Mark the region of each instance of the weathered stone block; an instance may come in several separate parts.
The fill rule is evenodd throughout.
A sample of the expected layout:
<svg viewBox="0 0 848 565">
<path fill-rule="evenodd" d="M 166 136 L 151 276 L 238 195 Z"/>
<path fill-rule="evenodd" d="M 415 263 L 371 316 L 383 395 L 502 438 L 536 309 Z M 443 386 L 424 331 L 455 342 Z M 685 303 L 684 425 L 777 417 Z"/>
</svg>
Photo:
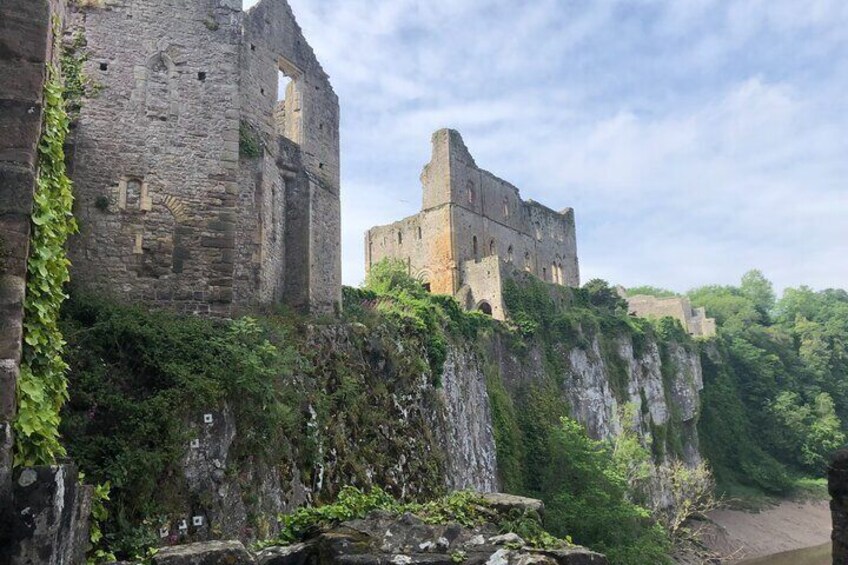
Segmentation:
<svg viewBox="0 0 848 565">
<path fill-rule="evenodd" d="M 0 100 L 0 162 L 8 161 L 26 164 L 34 166 L 37 158 L 37 147 L 36 143 L 40 133 L 42 108 L 39 104 L 25 101 L 11 100 Z"/>
<path fill-rule="evenodd" d="M 240 542 L 231 541 L 227 542 L 214 541 L 191 544 L 163 549 L 153 558 L 154 565 L 252 565 L 256 562 Z"/>
<path fill-rule="evenodd" d="M 26 282 L 24 277 L 12 275 L 3 275 L 4 268 L 2 260 L 0 260 L 0 312 L 2 312 L 2 308 L 7 307 L 22 306 L 25 293 Z"/>
<path fill-rule="evenodd" d="M 0 84 L 2 84 L 1 93 L 4 98 L 28 101 L 35 104 L 39 104 L 42 98 L 41 92 L 46 75 L 46 67 L 43 61 L 39 62 L 34 62 L 11 59 L 0 59 Z"/>
<path fill-rule="evenodd" d="M 18 359 L 0 359 L 0 421 L 10 422 L 14 419 L 16 412 L 16 385 L 19 373 Z"/>
<path fill-rule="evenodd" d="M 0 359 L 19 359 L 22 337 L 22 321 L 20 316 L 7 315 L 0 313 Z"/>
<path fill-rule="evenodd" d="M 46 59 L 50 37 L 50 8 L 48 0 L 4 0 L 0 5 L 0 58 L 7 60 L 16 60 L 43 64 Z M 0 74 L 0 85 L 5 85 L 7 77 Z"/>
<path fill-rule="evenodd" d="M 32 214 L 34 190 L 35 186 L 35 176 L 33 170 L 28 167 L 15 166 L 7 163 L 0 163 L 0 215 L 9 214 L 17 214 L 27 216 Z"/>
<path fill-rule="evenodd" d="M 532 512 L 541 515 L 544 511 L 544 504 L 541 500 L 518 496 L 501 493 L 485 493 L 480 496 L 500 513 L 507 514 L 513 509 L 517 509 L 523 512 Z"/>
</svg>

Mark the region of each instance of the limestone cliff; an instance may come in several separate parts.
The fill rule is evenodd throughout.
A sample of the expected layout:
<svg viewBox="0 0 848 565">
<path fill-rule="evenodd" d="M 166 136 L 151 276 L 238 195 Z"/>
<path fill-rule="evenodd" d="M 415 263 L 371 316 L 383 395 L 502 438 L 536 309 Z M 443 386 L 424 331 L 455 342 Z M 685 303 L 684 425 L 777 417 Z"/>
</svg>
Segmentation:
<svg viewBox="0 0 848 565">
<path fill-rule="evenodd" d="M 342 486 L 380 486 L 401 499 L 424 500 L 454 489 L 534 494 L 534 462 L 545 450 L 534 425 L 554 426 L 564 414 L 581 421 L 595 439 L 613 440 L 629 429 L 656 463 L 648 495 L 654 508 L 671 503 L 663 469 L 676 459 L 693 466 L 699 462 L 697 427 L 701 370 L 695 344 L 685 335 L 667 336 L 648 327 L 635 331 L 622 321 L 604 328 L 581 314 L 566 329 L 546 332 L 518 319 L 521 329 L 462 312 L 449 297 L 426 299 L 442 308 L 436 332 L 409 315 L 400 315 L 398 303 L 365 294 L 350 302 L 346 321 L 323 324 L 277 317 L 234 323 L 188 318 L 78 300 L 66 310 L 65 333 L 70 341 L 71 399 L 62 424 L 69 452 L 95 482 L 112 481 L 114 521 L 105 526 L 117 539 L 138 538 L 140 529 L 168 542 L 216 539 L 261 539 L 277 533 L 276 515 L 304 504 L 332 501 Z"/>
<path fill-rule="evenodd" d="M 318 357 L 317 371 L 332 380 L 334 358 L 364 373 L 370 371 L 368 382 L 396 383 L 388 395 L 373 402 L 374 411 L 389 416 L 378 428 L 380 446 L 372 453 L 359 429 L 332 413 L 327 421 L 309 406 L 310 428 L 317 438 L 311 461 L 312 473 L 306 475 L 296 463 L 304 457 L 302 446 L 292 445 L 292 461 L 245 465 L 234 460 L 233 445 L 241 430 L 228 406 L 212 411 L 212 425 L 195 418 L 199 447 L 188 450 L 182 467 L 192 506 L 185 509 L 185 516 L 196 515 L 231 536 L 249 537 L 274 531 L 273 525 L 256 517 L 273 516 L 312 500 L 329 497 L 340 484 L 380 484 L 405 497 L 429 496 L 443 489 L 493 492 L 508 486 L 499 479 L 496 442 L 486 376 L 499 378 L 516 404 L 528 386 L 542 381 L 546 372 L 544 354 L 539 346 L 517 353 L 497 334 L 484 339 L 481 348 L 462 343 L 449 345 L 440 387 L 434 386 L 431 372 L 424 370 L 414 379 L 404 380 L 392 360 L 420 354 L 406 350 L 409 344 L 385 335 L 362 341 L 363 326 L 312 327 L 305 347 Z M 657 506 L 670 504 L 662 468 L 677 457 L 690 466 L 700 462 L 697 433 L 698 401 L 702 383 L 698 353 L 672 342 L 664 356 L 656 342 L 647 343 L 638 354 L 631 341 L 621 338 L 616 343 L 617 362 L 604 357 L 598 338 L 587 348 L 559 346 L 556 351 L 566 368 L 559 394 L 572 413 L 596 439 L 615 439 L 626 427 L 635 431 L 644 445 L 659 454 L 651 493 Z M 618 399 L 612 387 L 613 374 L 622 367 L 626 370 L 626 399 Z M 328 383 L 314 374 L 295 376 L 296 385 L 307 389 Z M 623 400 L 639 407 L 626 422 Z M 236 478 L 226 470 L 243 466 Z M 198 527 L 198 538 L 205 537 Z"/>
</svg>

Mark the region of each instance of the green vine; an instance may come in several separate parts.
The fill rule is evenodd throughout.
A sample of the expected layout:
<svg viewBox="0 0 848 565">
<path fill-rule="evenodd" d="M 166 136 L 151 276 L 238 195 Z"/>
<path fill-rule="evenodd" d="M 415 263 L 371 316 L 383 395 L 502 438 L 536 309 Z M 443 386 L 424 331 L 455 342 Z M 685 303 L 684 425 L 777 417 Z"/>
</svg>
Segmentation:
<svg viewBox="0 0 848 565">
<path fill-rule="evenodd" d="M 69 118 L 66 106 L 65 87 L 60 69 L 50 64 L 44 90 L 44 127 L 38 150 L 38 171 L 32 218 L 31 250 L 28 262 L 27 296 L 25 306 L 23 355 L 18 390 L 18 416 L 15 423 L 16 437 L 15 465 L 51 464 L 65 453 L 59 441 L 59 412 L 67 397 L 66 363 L 62 356 L 65 342 L 57 324 L 61 306 L 66 297 L 63 286 L 69 281 L 69 266 L 65 246 L 68 236 L 78 229 L 72 214 L 73 195 L 71 182 L 66 173 L 64 145 L 69 129 Z"/>
</svg>

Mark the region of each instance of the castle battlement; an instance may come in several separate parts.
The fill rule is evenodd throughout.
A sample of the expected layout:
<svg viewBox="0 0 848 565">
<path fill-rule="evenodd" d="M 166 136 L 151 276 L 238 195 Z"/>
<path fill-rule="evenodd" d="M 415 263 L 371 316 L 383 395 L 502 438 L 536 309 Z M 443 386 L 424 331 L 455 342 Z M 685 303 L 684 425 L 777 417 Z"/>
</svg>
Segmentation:
<svg viewBox="0 0 848 565">
<path fill-rule="evenodd" d="M 103 89 L 102 95 L 85 100 L 75 132 L 72 173 L 82 233 L 70 243 L 74 280 L 90 290 L 187 312 L 226 315 L 258 306 L 279 303 L 319 313 L 337 310 L 341 301 L 339 137 L 339 103 L 328 78 L 308 44 L 285 0 L 265 0 L 243 13 L 240 0 L 203 0 L 175 3 L 168 0 L 134 0 L 130 2 L 107 1 L 76 8 L 72 23 L 84 32 L 89 56 L 84 72 Z"/>
<path fill-rule="evenodd" d="M 455 295 L 467 309 L 481 309 L 500 319 L 505 316 L 501 292 L 503 277 L 513 270 L 527 271 L 548 282 L 577 287 L 580 282 L 573 209 L 557 212 L 532 200 L 524 201 L 514 185 L 478 167 L 459 133 L 445 128 L 433 134 L 431 159 L 422 172 L 423 198 L 422 212 L 389 225 L 374 227 L 366 233 L 366 269 L 385 258 L 399 259 L 407 263 L 410 273 L 435 293 Z"/>
</svg>

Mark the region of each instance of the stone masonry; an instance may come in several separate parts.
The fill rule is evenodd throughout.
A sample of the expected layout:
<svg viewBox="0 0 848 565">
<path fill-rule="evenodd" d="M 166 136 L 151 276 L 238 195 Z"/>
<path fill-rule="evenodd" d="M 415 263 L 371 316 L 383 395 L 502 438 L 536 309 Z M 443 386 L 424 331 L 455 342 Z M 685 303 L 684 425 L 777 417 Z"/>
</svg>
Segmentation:
<svg viewBox="0 0 848 565">
<path fill-rule="evenodd" d="M 339 104 L 330 82 L 303 36 L 286 0 L 264 0 L 245 13 L 240 0 L 100 0 L 84 2 L 74 10 L 74 26 L 84 33 L 89 57 L 85 71 L 102 92 L 85 100 L 75 132 L 72 169 L 81 234 L 71 242 L 72 280 L 91 291 L 190 313 L 230 316 L 252 308 L 282 303 L 313 313 L 332 313 L 340 308 L 341 286 L 339 176 Z"/>
<path fill-rule="evenodd" d="M 41 134 L 43 90 L 48 63 L 56 58 L 51 26 L 53 19 L 62 17 L 63 5 L 59 0 L 3 0 L 0 4 L 0 538 L 4 537 L 5 525 L 10 523 L 12 505 L 12 425 L 16 410 L 16 389 L 21 355 L 23 308 L 24 304 L 31 217 L 34 195 L 38 142 Z"/>
<path fill-rule="evenodd" d="M 506 315 L 502 297 L 502 278 L 517 270 L 527 271 L 550 283 L 579 287 L 580 280 L 573 209 L 554 211 L 533 201 L 523 201 L 516 187 L 477 166 L 457 131 L 444 129 L 434 133 L 432 159 L 422 172 L 423 194 L 423 209 L 420 213 L 390 225 L 371 228 L 366 235 L 366 269 L 385 258 L 399 259 L 407 264 L 410 273 L 435 293 L 454 295 L 465 308 L 482 310 L 501 320 Z"/>
<path fill-rule="evenodd" d="M 686 328 L 690 335 L 697 337 L 711 337 L 716 335 L 716 320 L 707 317 L 705 307 L 693 308 L 690 301 L 684 297 L 659 298 L 647 295 L 637 295 L 629 297 L 622 293 L 629 306 L 629 312 L 633 315 L 646 318 L 656 318 L 671 317 L 680 321 L 684 328 Z"/>
</svg>

